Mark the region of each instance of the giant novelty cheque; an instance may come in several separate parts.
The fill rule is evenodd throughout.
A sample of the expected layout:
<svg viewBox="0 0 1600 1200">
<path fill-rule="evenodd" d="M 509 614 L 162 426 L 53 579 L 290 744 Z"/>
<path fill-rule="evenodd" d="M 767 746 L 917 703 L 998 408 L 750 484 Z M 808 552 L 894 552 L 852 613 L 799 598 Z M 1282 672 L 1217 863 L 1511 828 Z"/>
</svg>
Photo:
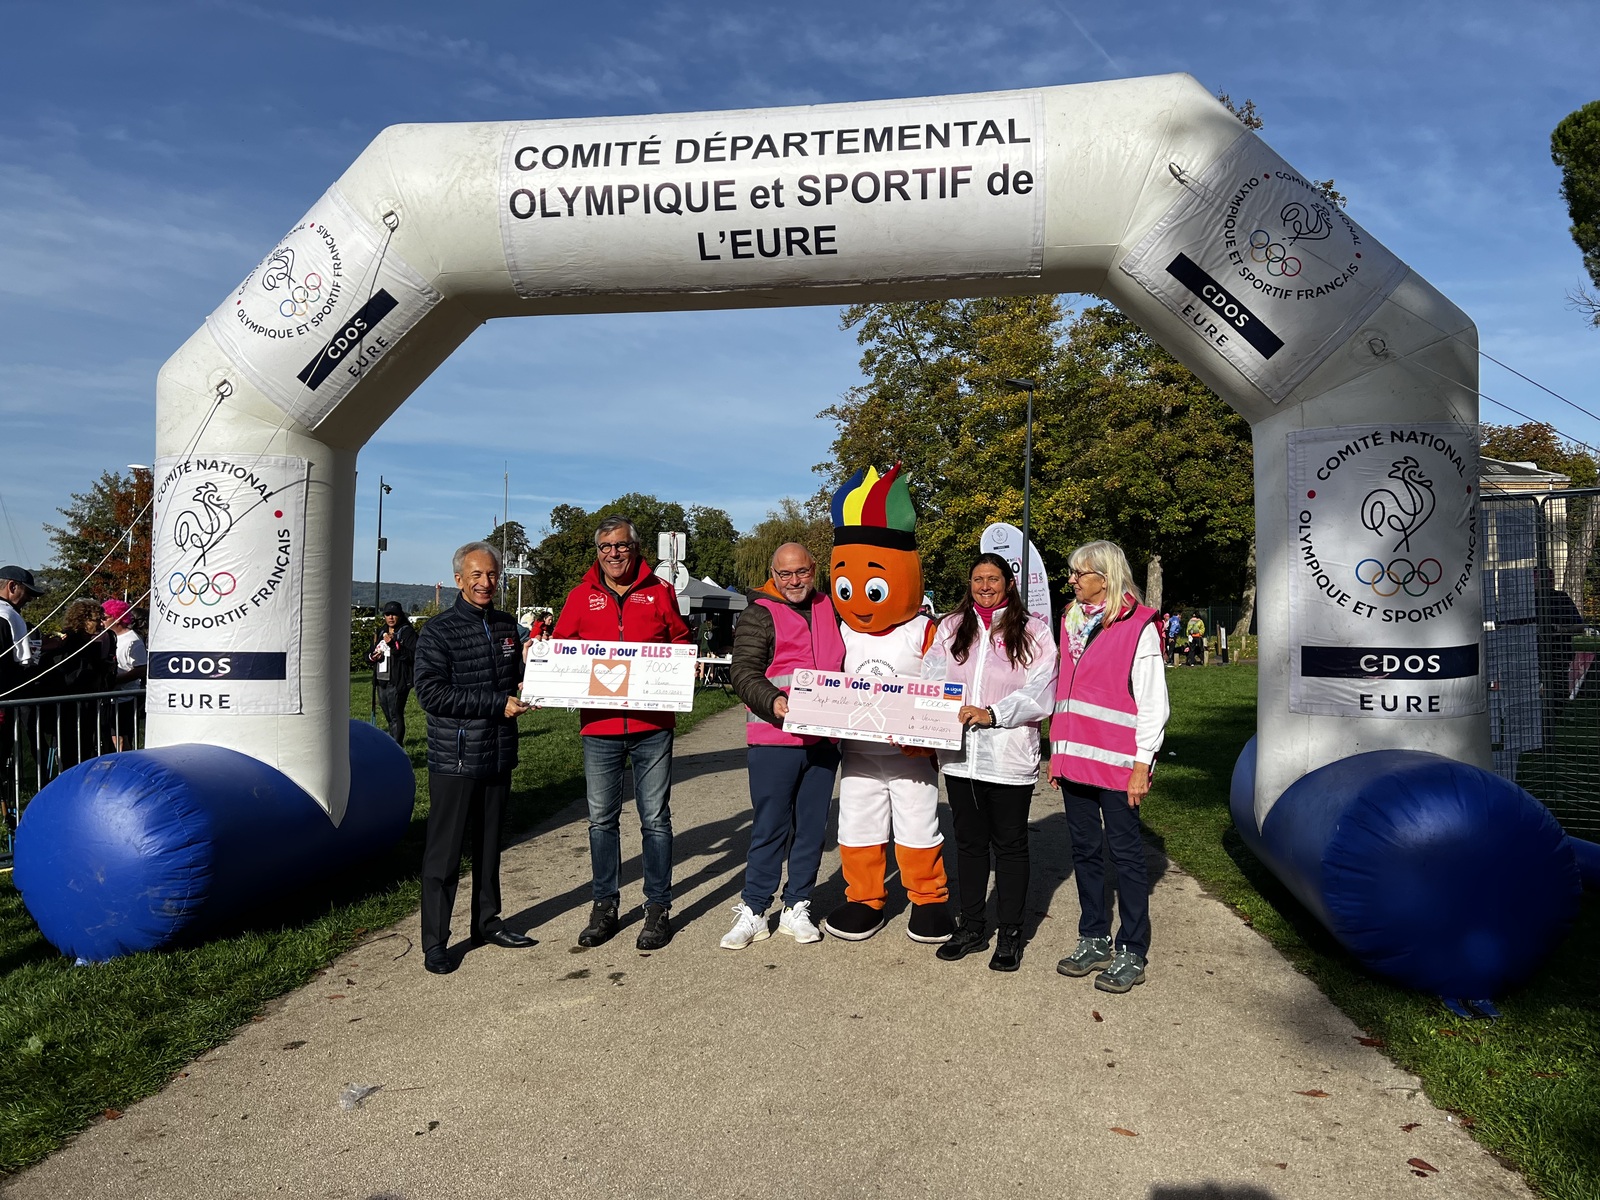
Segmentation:
<svg viewBox="0 0 1600 1200">
<path fill-rule="evenodd" d="M 963 731 L 958 716 L 964 695 L 964 685 L 898 676 L 857 676 L 834 672 L 802 670 L 794 673 L 783 730 L 790 733 L 945 749 L 960 749 Z"/>
<path fill-rule="evenodd" d="M 528 642 L 521 700 L 539 707 L 554 707 L 686 712 L 693 709 L 697 649 L 693 644 L 643 643 L 545 639 Z"/>
</svg>

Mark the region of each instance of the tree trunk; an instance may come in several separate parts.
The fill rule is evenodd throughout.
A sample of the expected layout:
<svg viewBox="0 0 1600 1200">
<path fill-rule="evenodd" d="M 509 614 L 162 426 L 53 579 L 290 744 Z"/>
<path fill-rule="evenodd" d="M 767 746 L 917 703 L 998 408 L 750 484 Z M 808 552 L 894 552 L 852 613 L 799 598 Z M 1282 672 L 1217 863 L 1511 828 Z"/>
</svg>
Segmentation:
<svg viewBox="0 0 1600 1200">
<path fill-rule="evenodd" d="M 1233 632 L 1233 639 L 1242 654 L 1245 638 L 1253 621 L 1256 598 L 1256 539 L 1252 533 L 1247 557 L 1246 570 L 1247 578 L 1242 597 L 1242 614 Z"/>
<path fill-rule="evenodd" d="M 1151 554 L 1147 564 L 1147 582 L 1145 590 L 1145 603 L 1156 611 L 1161 611 L 1163 598 L 1163 576 L 1160 554 Z"/>
</svg>

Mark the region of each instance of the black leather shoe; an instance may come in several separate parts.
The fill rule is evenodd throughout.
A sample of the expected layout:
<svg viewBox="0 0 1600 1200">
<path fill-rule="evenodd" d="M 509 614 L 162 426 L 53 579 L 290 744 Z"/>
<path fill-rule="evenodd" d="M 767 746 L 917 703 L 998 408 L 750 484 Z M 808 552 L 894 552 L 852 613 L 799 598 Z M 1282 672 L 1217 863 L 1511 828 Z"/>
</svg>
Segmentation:
<svg viewBox="0 0 1600 1200">
<path fill-rule="evenodd" d="M 424 965 L 427 971 L 437 974 L 450 974 L 456 969 L 456 964 L 444 949 L 435 949 L 425 952 Z"/>
<path fill-rule="evenodd" d="M 999 926 L 995 951 L 988 965 L 991 970 L 1003 972 L 1013 972 L 1018 970 L 1021 962 L 1023 941 L 1021 928 L 1017 926 Z"/>
<path fill-rule="evenodd" d="M 474 934 L 471 939 L 473 946 L 493 945 L 505 948 L 530 948 L 538 944 L 536 939 L 502 928 L 485 934 Z"/>
<path fill-rule="evenodd" d="M 636 948 L 642 951 L 652 951 L 661 949 L 668 945 L 672 937 L 672 930 L 668 910 L 664 905 L 646 904 L 644 922 L 636 941 Z"/>
<path fill-rule="evenodd" d="M 959 924 L 953 936 L 939 947 L 935 954 L 937 958 L 944 961 L 956 961 L 970 954 L 986 949 L 989 943 L 988 935 L 983 924 L 969 924 L 964 921 Z"/>
<path fill-rule="evenodd" d="M 617 903 L 612 902 L 596 902 L 593 906 L 589 923 L 579 934 L 578 945 L 586 947 L 596 947 L 610 940 L 618 930 L 618 918 Z"/>
</svg>

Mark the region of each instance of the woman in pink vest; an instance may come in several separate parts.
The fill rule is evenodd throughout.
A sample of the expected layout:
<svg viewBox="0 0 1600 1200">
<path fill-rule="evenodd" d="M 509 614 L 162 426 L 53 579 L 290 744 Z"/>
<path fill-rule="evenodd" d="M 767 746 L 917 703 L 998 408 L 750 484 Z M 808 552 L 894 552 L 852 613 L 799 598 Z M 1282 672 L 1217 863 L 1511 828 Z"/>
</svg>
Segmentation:
<svg viewBox="0 0 1600 1200">
<path fill-rule="evenodd" d="M 1029 883 L 1028 815 L 1040 765 L 1040 727 L 1051 711 L 1057 668 L 1057 649 L 1046 623 L 1026 612 L 1009 563 L 999 555 L 984 552 L 969 571 L 969 593 L 939 625 L 933 644 L 923 659 L 922 677 L 965 684 L 965 701 L 958 716 L 967 728 L 961 750 L 937 752 L 953 816 L 962 917 L 956 933 L 936 951 L 939 959 L 953 962 L 988 946 L 985 916 L 992 851 L 996 891 L 997 941 L 989 968 L 1011 972 L 1020 967 L 1024 907 Z"/>
<path fill-rule="evenodd" d="M 1169 708 L 1156 611 L 1143 605 L 1123 551 L 1113 543 L 1095 540 L 1072 553 L 1068 577 L 1075 599 L 1062 617 L 1061 663 L 1050 730 L 1052 785 L 1063 792 L 1073 847 L 1074 867 L 1081 910 L 1078 946 L 1056 968 L 1064 975 L 1078 978 L 1098 970 L 1095 987 L 1119 994 L 1144 981 L 1149 942 L 1148 879 L 1138 809 L 1149 789 L 1151 768 L 1162 744 Z M 1103 848 L 1109 843 L 1117 874 L 1117 900 L 1122 922 L 1114 944 L 1104 885 Z"/>
</svg>

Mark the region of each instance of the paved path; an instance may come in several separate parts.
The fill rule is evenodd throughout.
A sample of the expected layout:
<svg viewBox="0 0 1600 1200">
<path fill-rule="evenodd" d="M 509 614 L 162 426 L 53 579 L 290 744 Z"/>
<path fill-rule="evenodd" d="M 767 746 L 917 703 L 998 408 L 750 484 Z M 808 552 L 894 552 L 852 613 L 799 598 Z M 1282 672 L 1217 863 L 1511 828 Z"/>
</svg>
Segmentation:
<svg viewBox="0 0 1600 1200">
<path fill-rule="evenodd" d="M 1077 913 L 1063 817 L 1045 788 L 1035 798 L 1030 940 L 1021 973 L 990 973 L 986 954 L 948 965 L 905 937 L 903 913 L 869 943 L 799 946 L 779 935 L 737 954 L 717 948 L 741 884 L 748 823 L 739 712 L 711 719 L 677 747 L 678 936 L 667 950 L 644 956 L 632 948 L 640 913 L 637 819 L 624 820 L 626 929 L 610 946 L 584 952 L 573 943 L 588 911 L 585 821 L 574 805 L 506 854 L 503 873 L 510 926 L 542 938 L 533 951 L 476 950 L 447 978 L 423 972 L 415 915 L 360 947 L 198 1062 L 164 1092 L 99 1125 L 1 1190 L 7 1198 L 373 1198 L 1014 1196 L 1231 1200 L 1418 1196 L 1529 1197 L 1530 1191 L 1424 1099 L 1417 1080 L 1356 1040 L 1361 1033 L 1257 935 L 1173 866 L 1159 861 L 1152 905 L 1155 944 L 1149 983 L 1120 998 L 1055 974 L 1054 961 L 1074 945 Z M 843 899 L 836 852 L 824 859 L 819 911 Z M 342 1110 L 340 1092 L 350 1083 L 383 1085 L 357 1109 Z M 1422 1179 L 1408 1159 L 1438 1168 Z"/>
</svg>

